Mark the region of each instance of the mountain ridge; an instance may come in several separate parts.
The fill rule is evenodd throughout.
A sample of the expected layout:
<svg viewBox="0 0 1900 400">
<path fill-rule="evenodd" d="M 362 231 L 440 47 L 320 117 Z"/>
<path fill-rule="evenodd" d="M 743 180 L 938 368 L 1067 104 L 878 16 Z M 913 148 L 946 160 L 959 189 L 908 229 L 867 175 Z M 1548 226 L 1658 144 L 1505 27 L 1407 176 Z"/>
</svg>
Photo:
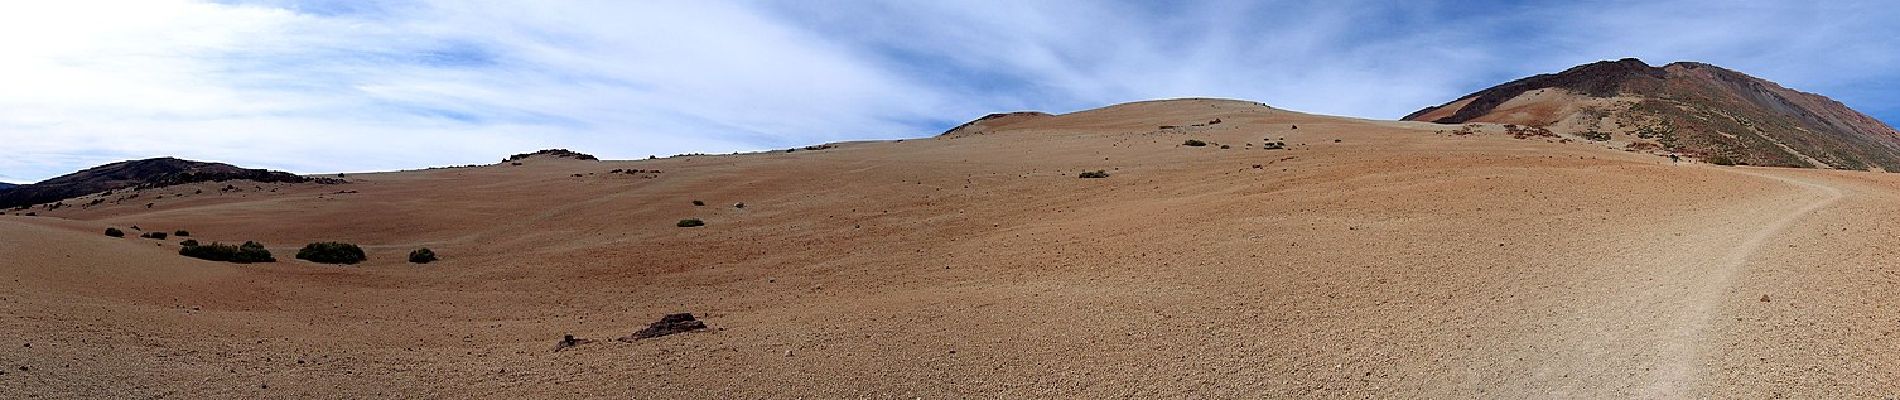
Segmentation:
<svg viewBox="0 0 1900 400">
<path fill-rule="evenodd" d="M 1634 58 L 1583 64 L 1557 73 L 1540 74 L 1503 83 L 1436 106 L 1427 107 L 1405 116 L 1401 120 L 1443 123 L 1489 122 L 1536 126 L 1633 148 L 1653 146 L 1719 163 L 1812 168 L 1900 170 L 1900 131 L 1825 96 L 1793 89 L 1737 71 L 1701 62 L 1676 62 L 1656 67 Z"/>
<path fill-rule="evenodd" d="M 307 182 L 340 183 L 338 179 L 306 177 L 285 172 L 237 167 L 229 164 L 188 160 L 169 157 L 160 157 L 110 163 L 34 183 L 0 190 L 0 208 L 16 208 L 57 201 L 97 192 L 129 188 L 148 188 L 207 181 L 246 180 L 262 182 L 303 183 Z"/>
</svg>

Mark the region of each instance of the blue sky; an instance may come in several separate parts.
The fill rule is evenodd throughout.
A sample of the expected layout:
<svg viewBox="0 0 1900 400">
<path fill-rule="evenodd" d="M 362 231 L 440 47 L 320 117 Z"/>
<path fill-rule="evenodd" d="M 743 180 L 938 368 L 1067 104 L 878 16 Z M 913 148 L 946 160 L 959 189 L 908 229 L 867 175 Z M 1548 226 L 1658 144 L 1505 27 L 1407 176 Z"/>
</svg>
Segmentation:
<svg viewBox="0 0 1900 400">
<path fill-rule="evenodd" d="M 30 182 L 116 160 L 170 156 L 308 173 L 367 171 L 492 162 L 508 154 L 559 146 L 612 158 L 772 149 L 839 140 L 924 137 L 989 112 L 1024 110 L 1065 112 L 1142 99 L 1194 96 L 1243 98 L 1306 112 L 1390 119 L 1504 81 L 1599 60 L 1636 56 L 1655 64 L 1686 60 L 1710 62 L 1834 98 L 1888 122 L 1900 121 L 1900 23 L 1900 5 L 1876 1 L 1614 1 L 1610 2 L 1340 1 L 1316 2 L 1236 1 L 900 1 L 317 1 L 77 0 L 12 4 L 0 17 L 0 130 L 0 182 Z"/>
</svg>

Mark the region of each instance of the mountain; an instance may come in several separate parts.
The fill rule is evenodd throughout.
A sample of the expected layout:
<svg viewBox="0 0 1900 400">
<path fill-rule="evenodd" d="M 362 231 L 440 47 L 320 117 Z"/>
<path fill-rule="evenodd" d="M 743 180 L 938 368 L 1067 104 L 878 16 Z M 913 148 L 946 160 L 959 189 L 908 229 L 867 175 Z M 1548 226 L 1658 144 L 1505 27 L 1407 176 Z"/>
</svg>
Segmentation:
<svg viewBox="0 0 1900 400">
<path fill-rule="evenodd" d="M 234 180 L 248 180 L 262 182 L 286 182 L 297 183 L 317 181 L 332 182 L 336 180 L 323 178 L 309 178 L 289 173 L 259 169 L 247 169 L 221 163 L 202 162 L 166 157 L 118 162 L 87 169 L 36 183 L 14 187 L 0 192 L 0 208 L 10 208 L 57 201 L 87 194 L 132 187 L 157 187 L 196 182 Z"/>
<path fill-rule="evenodd" d="M 1900 131 L 1824 96 L 1795 90 L 1750 75 L 1705 63 L 1681 62 L 1655 67 L 1633 58 L 1584 64 L 1558 73 L 1537 75 L 1485 89 L 1442 105 L 1422 109 L 1402 119 L 1451 124 L 1478 122 L 1528 125 L 1636 149 L 1659 148 L 1722 164 L 1854 169 L 1900 170 Z"/>
<path fill-rule="evenodd" d="M 5 190 L 20 186 L 20 185 L 8 183 L 0 182 L 0 190 Z"/>
</svg>

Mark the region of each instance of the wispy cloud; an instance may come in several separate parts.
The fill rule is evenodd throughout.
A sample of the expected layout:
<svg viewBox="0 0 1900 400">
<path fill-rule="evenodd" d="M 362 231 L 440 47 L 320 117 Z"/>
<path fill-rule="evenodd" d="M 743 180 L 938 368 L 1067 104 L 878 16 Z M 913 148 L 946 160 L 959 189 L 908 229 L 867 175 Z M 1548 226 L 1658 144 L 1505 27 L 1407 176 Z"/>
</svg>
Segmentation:
<svg viewBox="0 0 1900 400">
<path fill-rule="evenodd" d="M 1700 59 L 1831 96 L 1890 120 L 1900 113 L 1893 80 L 1900 77 L 1895 7 L 1881 2 L 1797 2 L 1734 4 L 1698 1 L 1575 3 L 1374 2 L 989 2 L 451 1 L 79 1 L 21 3 L 0 17 L 0 172 L 8 179 L 35 180 L 114 160 L 168 155 L 306 172 L 374 170 L 489 162 L 499 156 L 537 148 L 567 147 L 615 158 L 775 148 L 832 140 L 924 136 L 985 112 L 1024 109 L 1070 111 L 1130 100 L 1185 96 L 1241 97 L 1302 111 L 1390 118 L 1508 79 L 1601 59 L 1637 56 L 1655 62 Z"/>
</svg>

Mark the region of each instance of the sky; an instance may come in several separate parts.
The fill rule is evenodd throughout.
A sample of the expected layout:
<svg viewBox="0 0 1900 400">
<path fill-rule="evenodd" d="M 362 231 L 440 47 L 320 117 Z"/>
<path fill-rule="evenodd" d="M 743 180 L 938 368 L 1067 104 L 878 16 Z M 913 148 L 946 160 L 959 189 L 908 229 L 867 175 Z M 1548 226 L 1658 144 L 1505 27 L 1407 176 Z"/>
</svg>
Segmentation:
<svg viewBox="0 0 1900 400">
<path fill-rule="evenodd" d="M 339 0 L 333 1 L 64 0 L 10 3 L 0 14 L 0 182 L 27 183 L 114 161 L 168 156 L 306 173 L 354 172 L 492 163 L 509 154 L 564 147 L 610 159 L 787 148 L 834 141 L 926 137 L 987 113 L 1022 110 L 1070 112 L 1135 100 L 1180 97 L 1236 97 L 1303 112 L 1390 119 L 1506 81 L 1595 61 L 1637 56 L 1655 65 L 1676 61 L 1704 61 L 1833 98 L 1891 124 L 1900 120 L 1900 23 L 1900 3 L 1881 1 L 1178 1 L 631 1 Z"/>
</svg>

